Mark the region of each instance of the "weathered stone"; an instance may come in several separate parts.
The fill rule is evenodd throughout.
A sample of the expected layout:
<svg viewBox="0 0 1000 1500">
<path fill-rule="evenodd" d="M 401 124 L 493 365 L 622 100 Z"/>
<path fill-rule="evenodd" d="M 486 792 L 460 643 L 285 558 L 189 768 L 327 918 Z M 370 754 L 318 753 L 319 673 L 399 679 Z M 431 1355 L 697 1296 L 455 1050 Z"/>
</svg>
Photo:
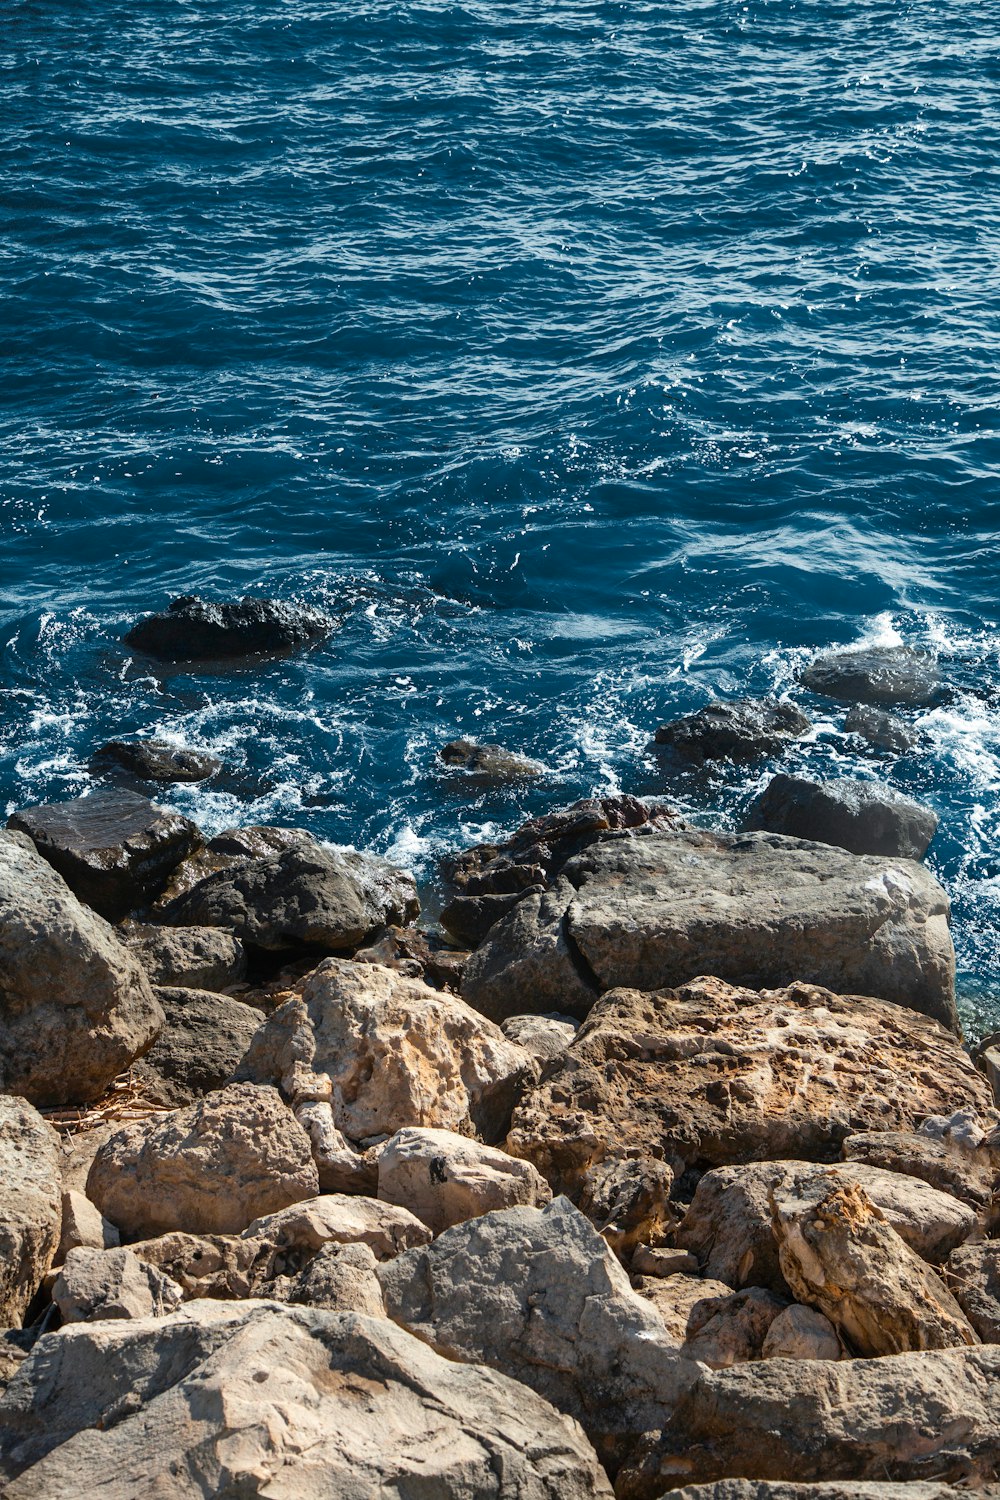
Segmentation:
<svg viewBox="0 0 1000 1500">
<path fill-rule="evenodd" d="M 778 774 L 751 805 L 741 827 L 748 831 L 763 830 L 840 847 L 856 854 L 889 856 L 917 860 L 922 859 L 938 827 L 938 817 L 933 811 L 881 784 L 845 778 L 819 782 L 807 777 Z"/>
<path fill-rule="evenodd" d="M 842 701 L 885 707 L 893 705 L 924 706 L 934 702 L 941 693 L 941 680 L 936 661 L 929 655 L 901 646 L 872 646 L 823 653 L 798 673 L 799 681 L 812 692 Z"/>
<path fill-rule="evenodd" d="M 179 1305 L 182 1295 L 175 1283 L 127 1249 L 117 1248 L 107 1250 L 81 1247 L 70 1251 L 53 1287 L 52 1296 L 64 1323 L 87 1322 L 111 1319 L 135 1319 L 165 1315 Z"/>
<path fill-rule="evenodd" d="M 723 1479 L 711 1484 L 687 1486 L 671 1492 L 671 1500 L 965 1500 L 967 1492 L 933 1481 L 909 1483 L 885 1483 L 881 1481 L 854 1481 L 807 1484 L 767 1480 Z"/>
<path fill-rule="evenodd" d="M 120 1122 L 112 1121 L 103 1122 L 86 1129 L 59 1138 L 59 1161 L 64 1192 L 71 1191 L 85 1197 L 87 1180 L 96 1153 L 120 1126 Z"/>
<path fill-rule="evenodd" d="M 102 745 L 92 756 L 89 767 L 91 775 L 121 777 L 160 784 L 195 783 L 209 779 L 221 769 L 223 763 L 217 757 L 206 752 L 188 749 L 162 740 L 153 738 L 126 741 L 114 740 Z"/>
<path fill-rule="evenodd" d="M 707 1299 L 731 1296 L 733 1289 L 721 1282 L 682 1272 L 678 1272 L 664 1277 L 638 1276 L 635 1281 L 635 1290 L 655 1307 L 664 1325 L 669 1342 L 679 1351 L 685 1343 L 692 1310 Z"/>
<path fill-rule="evenodd" d="M 801 1177 L 790 1173 L 771 1192 L 771 1202 L 781 1270 L 796 1300 L 819 1309 L 861 1355 L 872 1356 L 948 1348 L 979 1343 L 973 1329 L 943 1282 L 901 1239 L 859 1186 L 842 1183 L 833 1171 L 826 1180 L 812 1170 Z"/>
<path fill-rule="evenodd" d="M 115 1077 L 149 1047 L 163 1023 L 163 1015 L 142 970 L 106 922 L 80 903 L 60 877 L 36 852 L 24 836 L 0 833 L 0 1086 L 43 1107 L 87 1103 L 101 1096 Z"/>
<path fill-rule="evenodd" d="M 547 1015 L 524 1015 L 507 1017 L 500 1024 L 505 1036 L 518 1045 L 523 1047 L 542 1064 L 563 1053 L 578 1031 L 578 1024 L 573 1018 L 552 1013 Z"/>
<path fill-rule="evenodd" d="M 369 1246 L 363 1243 L 336 1244 L 331 1242 L 321 1247 L 297 1276 L 289 1281 L 285 1295 L 279 1298 L 290 1303 L 346 1312 L 354 1312 L 380 1318 L 385 1317 L 385 1308 L 377 1272 L 378 1261 Z M 269 1295 L 278 1299 L 280 1289 L 273 1285 Z"/>
<path fill-rule="evenodd" d="M 901 755 L 907 753 L 919 744 L 921 736 L 903 720 L 893 714 L 868 706 L 857 705 L 850 710 L 845 719 L 844 728 L 846 733 L 858 735 L 876 749 Z"/>
<path fill-rule="evenodd" d="M 419 1495 L 448 1500 L 612 1500 L 612 1491 L 580 1429 L 523 1386 L 481 1367 L 456 1366 L 383 1318 L 258 1302 L 237 1305 L 203 1302 L 184 1307 L 165 1319 L 81 1324 L 41 1339 L 0 1403 L 0 1458 L 7 1500 L 73 1500 L 100 1493 L 105 1500 L 157 1495 L 157 1500 L 191 1500 L 196 1495 L 283 1496 L 301 1500 L 366 1500 Z"/>
<path fill-rule="evenodd" d="M 129 646 L 164 660 L 220 659 L 283 654 L 327 637 L 336 626 L 333 618 L 314 608 L 246 595 L 241 601 L 205 601 L 194 595 L 175 598 L 165 611 L 144 617 L 131 628 L 124 638 Z"/>
<path fill-rule="evenodd" d="M 991 1230 L 1000 1223 L 1000 1203 L 997 1199 L 997 1187 L 1000 1182 L 1000 1151 L 983 1144 L 977 1147 L 968 1146 L 948 1134 L 932 1135 L 925 1130 L 901 1131 L 873 1129 L 848 1136 L 843 1142 L 842 1153 L 846 1160 L 859 1162 L 918 1179 L 966 1204 L 976 1212 L 984 1228 Z"/>
<path fill-rule="evenodd" d="M 703 974 L 760 988 L 806 981 L 844 992 L 873 995 L 928 1014 L 958 1030 L 954 993 L 954 954 L 948 927 L 948 898 L 934 877 L 917 862 L 853 855 L 829 846 L 761 832 L 733 835 L 683 829 L 599 844 L 567 863 L 550 891 L 521 898 L 512 914 L 496 925 L 464 969 L 463 997 L 494 1020 L 532 1010 L 586 1015 L 599 993 L 620 986 L 652 989 L 684 983 Z"/>
<path fill-rule="evenodd" d="M 241 981 L 246 973 L 246 955 L 242 943 L 230 933 L 218 928 L 151 926 L 135 924 L 127 932 L 128 947 L 136 954 L 153 985 L 215 991 Z"/>
<path fill-rule="evenodd" d="M 396 970 L 407 977 L 419 979 L 432 987 L 459 993 L 467 952 L 450 947 L 440 935 L 420 929 L 395 927 L 388 928 L 370 944 L 353 955 L 355 962 L 373 963 Z"/>
<path fill-rule="evenodd" d="M 679 1396 L 701 1367 L 678 1356 L 655 1309 L 632 1290 L 621 1266 L 590 1224 L 563 1198 L 542 1209 L 518 1208 L 489 1214 L 451 1228 L 425 1249 L 410 1251 L 379 1268 L 388 1314 L 452 1359 L 465 1363 L 480 1361 L 515 1377 L 582 1422 L 607 1468 L 613 1473 L 644 1433 L 663 1427 Z"/>
<path fill-rule="evenodd" d="M 190 820 L 131 791 L 116 787 L 99 787 L 85 797 L 21 809 L 8 819 L 7 828 L 28 835 L 41 856 L 62 876 L 77 897 L 110 921 L 117 921 L 136 908 L 143 906 L 162 890 L 175 867 L 202 842 L 200 831 Z"/>
<path fill-rule="evenodd" d="M 785 1300 L 761 1288 L 752 1288 L 719 1296 L 707 1296 L 695 1304 L 690 1313 L 682 1352 L 689 1358 L 695 1359 L 713 1368 L 727 1368 L 731 1365 L 761 1358 L 765 1339 L 774 1322 L 787 1306 Z"/>
<path fill-rule="evenodd" d="M 379 967 L 328 958 L 302 982 L 299 996 L 283 1005 L 258 1032 L 238 1071 L 241 1078 L 278 1083 L 295 1105 L 305 1097 L 323 1098 L 322 1076 L 332 1098 L 334 1123 L 353 1143 L 384 1137 L 404 1125 L 449 1129 L 468 1135 L 477 1130 L 489 1141 L 502 1134 L 523 1086 L 535 1076 L 535 1063 L 528 1053 L 507 1040 L 499 1029 L 456 998 Z"/>
<path fill-rule="evenodd" d="M 678 1273 L 689 1275 L 698 1275 L 700 1269 L 698 1259 L 688 1251 L 677 1248 L 654 1248 L 641 1243 L 636 1249 L 631 1262 L 632 1272 L 641 1276 L 670 1277 Z"/>
<path fill-rule="evenodd" d="M 117 1247 L 120 1242 L 119 1232 L 80 1191 L 64 1191 L 62 1195 L 62 1207 L 60 1240 L 54 1259 L 55 1265 L 62 1265 L 71 1250 L 81 1248 L 104 1250 Z"/>
<path fill-rule="evenodd" d="M 353 951 L 386 925 L 413 920 L 420 910 L 413 877 L 372 856 L 315 845 L 299 845 L 268 857 L 238 859 L 206 877 L 166 908 L 163 918 L 176 925 L 224 928 L 249 946 L 274 952 L 308 949 L 323 952 Z"/>
<path fill-rule="evenodd" d="M 164 891 L 151 906 L 151 916 L 160 921 L 168 907 L 206 878 L 247 859 L 260 860 L 293 849 L 301 848 L 309 850 L 316 846 L 316 840 L 305 829 L 260 825 L 223 830 L 181 863 L 174 871 Z"/>
<path fill-rule="evenodd" d="M 260 1276 L 267 1280 L 277 1275 L 299 1270 L 323 1245 L 330 1244 L 367 1244 L 379 1261 L 390 1259 L 410 1249 L 428 1244 L 432 1236 L 428 1227 L 405 1207 L 359 1196 L 330 1194 L 297 1204 L 258 1219 L 251 1223 L 241 1236 L 252 1254 L 253 1275 L 250 1283 L 257 1286 Z"/>
<path fill-rule="evenodd" d="M 522 1205 L 540 1206 L 552 1199 L 549 1187 L 534 1167 L 503 1152 L 448 1131 L 407 1127 L 397 1132 L 378 1152 L 378 1196 L 381 1200 L 407 1208 L 436 1234 L 451 1226 L 490 1211 Z"/>
<path fill-rule="evenodd" d="M 773 698 L 759 699 L 738 699 L 726 702 L 714 702 L 693 713 L 661 726 L 656 731 L 651 749 L 666 747 L 697 763 L 715 760 L 747 761 L 779 754 L 811 728 L 811 721 L 793 704 Z"/>
<path fill-rule="evenodd" d="M 144 1263 L 160 1270 L 179 1287 L 185 1300 L 206 1298 L 224 1300 L 245 1299 L 255 1294 L 251 1284 L 250 1270 L 259 1247 L 233 1235 L 194 1235 L 178 1231 L 168 1233 L 133 1243 L 129 1248 Z M 259 1295 L 270 1296 L 270 1288 L 266 1287 Z"/>
<path fill-rule="evenodd" d="M 231 1085 L 182 1110 L 123 1126 L 97 1153 L 88 1179 L 87 1194 L 104 1214 L 129 1236 L 144 1237 L 175 1229 L 198 1233 L 238 1233 L 253 1220 L 318 1193 L 318 1177 L 308 1137 L 275 1090 L 247 1084 Z"/>
<path fill-rule="evenodd" d="M 189 988 L 160 987 L 155 992 L 166 1016 L 164 1027 L 150 1051 L 134 1068 L 134 1075 L 142 1084 L 147 1098 L 174 1108 L 188 1104 L 228 1082 L 264 1019 L 259 1011 L 228 996 Z"/>
<path fill-rule="evenodd" d="M 678 1171 L 781 1157 L 832 1160 L 845 1137 L 865 1128 L 911 1129 L 927 1114 L 962 1103 L 989 1111 L 988 1088 L 955 1038 L 927 1018 L 879 1000 L 839 996 L 806 984 L 771 993 L 738 989 L 708 978 L 669 992 L 616 991 L 598 1001 L 576 1039 L 516 1109 L 505 1149 L 534 1163 L 555 1191 L 580 1197 L 594 1168 L 608 1161 L 666 1163 Z"/>
<path fill-rule="evenodd" d="M 778 1314 L 768 1329 L 762 1347 L 762 1358 L 833 1360 L 841 1359 L 842 1349 L 836 1330 L 830 1320 L 815 1309 L 801 1304 L 793 1304 Z"/>
<path fill-rule="evenodd" d="M 18 1325 L 51 1264 L 60 1238 L 62 1195 L 57 1135 L 32 1106 L 22 1099 L 0 1095 L 0 1329 Z"/>
<path fill-rule="evenodd" d="M 458 739 L 443 746 L 439 752 L 439 758 L 446 768 L 463 772 L 463 780 L 485 785 L 500 784 L 539 778 L 545 769 L 537 762 L 511 752 L 498 744 L 474 742 L 466 739 Z"/>
<path fill-rule="evenodd" d="M 947 1266 L 947 1282 L 950 1290 L 980 1339 L 991 1344 L 1000 1343 L 1000 1241 L 986 1241 L 961 1246 L 952 1253 Z"/>
<path fill-rule="evenodd" d="M 318 1172 L 321 1193 L 357 1193 L 373 1196 L 377 1193 L 378 1174 L 377 1147 L 372 1146 L 363 1151 L 356 1150 L 335 1124 L 330 1100 L 308 1099 L 295 1105 L 294 1110 L 296 1118 L 309 1135 Z"/>
</svg>

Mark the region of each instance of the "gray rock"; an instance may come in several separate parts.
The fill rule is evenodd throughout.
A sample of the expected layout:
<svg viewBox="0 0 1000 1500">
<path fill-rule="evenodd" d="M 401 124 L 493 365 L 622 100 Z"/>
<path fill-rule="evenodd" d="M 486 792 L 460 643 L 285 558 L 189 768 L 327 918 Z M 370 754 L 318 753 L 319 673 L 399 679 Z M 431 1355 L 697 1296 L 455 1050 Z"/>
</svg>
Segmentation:
<svg viewBox="0 0 1000 1500">
<path fill-rule="evenodd" d="M 772 698 L 762 700 L 738 699 L 726 702 L 714 702 L 693 713 L 660 726 L 656 731 L 651 748 L 669 748 L 686 759 L 699 763 L 716 760 L 747 761 L 779 754 L 811 728 L 811 721 L 793 704 Z"/>
<path fill-rule="evenodd" d="M 163 1316 L 181 1303 L 181 1292 L 175 1283 L 127 1249 L 76 1248 L 69 1252 L 53 1287 L 52 1296 L 64 1323 L 132 1319 Z"/>
<path fill-rule="evenodd" d="M 1000 1150 L 983 1143 L 978 1146 L 967 1145 L 947 1134 L 935 1137 L 923 1130 L 905 1131 L 872 1129 L 847 1136 L 842 1145 L 843 1157 L 849 1161 L 864 1162 L 891 1172 L 916 1178 L 968 1205 L 976 1214 L 986 1231 L 992 1231 L 999 1221 L 1000 1205 L 996 1200 L 996 1187 L 1000 1179 Z"/>
<path fill-rule="evenodd" d="M 552 1013 L 547 1015 L 522 1015 L 506 1017 L 500 1024 L 505 1036 L 518 1045 L 523 1047 L 540 1062 L 544 1063 L 561 1054 L 573 1039 L 578 1029 L 578 1024 L 573 1018 Z"/>
<path fill-rule="evenodd" d="M 801 1483 L 764 1480 L 724 1479 L 707 1485 L 692 1485 L 671 1491 L 672 1500 L 964 1500 L 967 1492 L 935 1481 L 907 1483 L 887 1483 L 879 1480 L 820 1483 Z"/>
<path fill-rule="evenodd" d="M 806 777 L 778 774 L 752 803 L 742 825 L 745 831 L 762 830 L 837 846 L 859 855 L 879 855 L 917 860 L 923 857 L 939 824 L 936 813 L 883 785 L 844 778 L 820 783 Z"/>
<path fill-rule="evenodd" d="M 128 946 L 136 954 L 154 985 L 213 991 L 238 983 L 245 977 L 247 964 L 245 951 L 241 942 L 231 934 L 219 928 L 201 927 L 177 927 L 135 924 L 128 930 Z"/>
<path fill-rule="evenodd" d="M 464 738 L 447 743 L 439 752 L 439 758 L 447 768 L 461 772 L 463 780 L 485 785 L 500 784 L 539 778 L 545 769 L 536 762 L 511 752 L 497 744 L 473 742 Z"/>
<path fill-rule="evenodd" d="M 765 1340 L 776 1319 L 787 1307 L 785 1300 L 758 1286 L 721 1296 L 707 1296 L 695 1304 L 689 1316 L 682 1354 L 715 1369 L 762 1358 Z"/>
<path fill-rule="evenodd" d="M 512 914 L 494 927 L 466 965 L 462 993 L 469 1002 L 494 1020 L 536 1009 L 586 1015 L 599 993 L 620 986 L 649 990 L 681 984 L 703 974 L 763 989 L 805 980 L 844 993 L 872 995 L 925 1013 L 958 1031 L 954 992 L 954 952 L 948 927 L 949 902 L 939 883 L 917 862 L 853 855 L 832 847 L 767 833 L 717 834 L 699 830 L 655 831 L 644 837 L 599 844 L 567 863 L 549 892 L 522 898 Z"/>
<path fill-rule="evenodd" d="M 844 725 L 845 732 L 859 736 L 876 749 L 900 755 L 906 754 L 920 743 L 920 735 L 902 719 L 888 712 L 864 705 L 856 705 L 847 714 Z"/>
<path fill-rule="evenodd" d="M 633 1254 L 631 1265 L 634 1274 L 647 1277 L 666 1278 L 681 1274 L 698 1276 L 700 1270 L 699 1262 L 693 1254 L 681 1248 L 655 1248 L 640 1243 Z"/>
<path fill-rule="evenodd" d="M 0 1329 L 18 1325 L 51 1265 L 59 1241 L 62 1215 L 58 1144 L 56 1134 L 32 1106 L 22 1099 L 0 1095 Z"/>
<path fill-rule="evenodd" d="M 157 896 L 178 864 L 202 842 L 200 831 L 190 820 L 135 793 L 119 787 L 101 786 L 85 797 L 22 809 L 9 817 L 7 828 L 29 835 L 39 853 L 65 880 L 77 897 L 109 920 L 117 921 Z"/>
<path fill-rule="evenodd" d="M 343 1312 L 353 1312 L 380 1318 L 385 1317 L 385 1308 L 377 1273 L 377 1261 L 371 1249 L 363 1242 L 343 1245 L 331 1243 L 322 1247 L 303 1270 L 290 1282 L 285 1300 L 291 1303 Z"/>
<path fill-rule="evenodd" d="M 101 1097 L 115 1077 L 150 1047 L 163 1022 L 163 1014 L 140 966 L 106 922 L 78 901 L 60 875 L 40 856 L 25 836 L 0 832 L 0 1087 L 44 1107 L 83 1104 Z"/>
<path fill-rule="evenodd" d="M 109 741 L 98 749 L 91 758 L 89 768 L 92 775 L 116 777 L 160 784 L 195 783 L 209 779 L 221 769 L 222 761 L 209 753 L 183 748 L 155 738 L 126 741 Z"/>
<path fill-rule="evenodd" d="M 410 1209 L 436 1235 L 453 1225 L 491 1211 L 522 1205 L 539 1206 L 551 1200 L 551 1191 L 535 1168 L 529 1163 L 450 1131 L 407 1127 L 395 1133 L 380 1150 L 378 1158 L 378 1199 Z"/>
<path fill-rule="evenodd" d="M 78 1500 L 85 1495 L 120 1500 L 156 1495 L 158 1500 L 192 1500 L 196 1496 L 285 1496 L 300 1500 L 382 1500 L 402 1496 L 458 1500 L 612 1500 L 612 1491 L 580 1429 L 523 1386 L 479 1366 L 456 1366 L 383 1318 L 250 1301 L 236 1305 L 205 1301 L 187 1305 L 166 1318 L 78 1325 L 41 1338 L 0 1404 L 0 1472 L 8 1479 L 5 1500 Z"/>
<path fill-rule="evenodd" d="M 841 1343 L 833 1324 L 821 1312 L 801 1304 L 793 1304 L 778 1314 L 768 1329 L 761 1351 L 763 1358 L 838 1360 L 842 1355 Z"/>
<path fill-rule="evenodd" d="M 174 599 L 166 611 L 146 616 L 134 625 L 124 637 L 128 646 L 165 660 L 223 659 L 286 653 L 327 637 L 336 626 L 333 618 L 314 608 L 246 595 L 241 601 L 206 601 L 192 595 Z"/>
<path fill-rule="evenodd" d="M 947 1279 L 950 1290 L 978 1335 L 985 1343 L 1000 1344 L 1000 1241 L 985 1241 L 959 1247 L 952 1253 L 947 1266 Z"/>
<path fill-rule="evenodd" d="M 155 992 L 165 1015 L 164 1027 L 150 1051 L 133 1067 L 134 1076 L 142 1082 L 147 1099 L 176 1108 L 188 1104 L 223 1085 L 231 1078 L 264 1019 L 261 1012 L 231 997 L 191 988 L 159 987 Z"/>
<path fill-rule="evenodd" d="M 71 1250 L 81 1248 L 101 1250 L 115 1248 L 120 1244 L 119 1231 L 98 1210 L 83 1193 L 73 1190 L 64 1190 L 62 1194 L 62 1215 L 60 1239 L 54 1260 L 55 1264 L 62 1265 Z"/>
<path fill-rule="evenodd" d="M 884 647 L 872 646 L 824 653 L 799 672 L 799 681 L 812 692 L 842 701 L 881 707 L 896 705 L 925 706 L 935 701 L 941 693 L 941 680 L 936 661 L 932 656 L 901 646 Z"/>
</svg>

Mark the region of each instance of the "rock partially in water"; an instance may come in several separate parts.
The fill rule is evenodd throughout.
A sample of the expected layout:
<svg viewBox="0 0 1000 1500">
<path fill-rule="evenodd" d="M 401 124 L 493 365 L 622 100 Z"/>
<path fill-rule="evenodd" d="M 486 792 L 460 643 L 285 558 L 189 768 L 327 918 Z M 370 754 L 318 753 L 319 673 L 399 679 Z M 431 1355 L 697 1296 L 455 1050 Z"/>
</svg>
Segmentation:
<svg viewBox="0 0 1000 1500">
<path fill-rule="evenodd" d="M 780 754 L 795 740 L 809 731 L 812 722 L 794 704 L 773 698 L 761 699 L 742 699 L 712 703 L 695 712 L 660 726 L 655 733 L 650 749 L 669 749 L 686 759 L 698 763 L 719 760 L 743 762 Z"/>
<path fill-rule="evenodd" d="M 845 719 L 844 728 L 846 733 L 858 735 L 874 748 L 899 755 L 906 754 L 920 743 L 920 734 L 898 716 L 867 705 L 855 705 L 848 713 Z"/>
<path fill-rule="evenodd" d="M 841 701 L 880 707 L 899 705 L 917 707 L 930 705 L 941 697 L 942 683 L 936 660 L 930 655 L 902 646 L 872 646 L 822 653 L 798 673 L 800 683 L 812 692 Z"/>
<path fill-rule="evenodd" d="M 163 660 L 208 660 L 284 654 L 323 639 L 335 629 L 336 620 L 315 608 L 246 595 L 241 601 L 206 601 L 193 594 L 172 600 L 166 611 L 146 616 L 134 625 L 125 636 L 126 645 Z"/>
<path fill-rule="evenodd" d="M 173 870 L 203 841 L 199 829 L 188 819 L 122 787 L 99 787 L 87 796 L 61 803 L 43 804 L 19 810 L 8 819 L 7 828 L 28 835 L 41 855 L 57 870 L 78 897 L 110 921 L 117 921 L 151 901 L 163 890 Z"/>
<path fill-rule="evenodd" d="M 923 857 L 937 829 L 938 817 L 932 810 L 882 784 L 846 778 L 821 782 L 802 776 L 778 774 L 751 805 L 741 827 L 747 831 L 766 831 L 837 846 L 859 855 L 877 855 L 917 860 Z"/>
<path fill-rule="evenodd" d="M 238 983 L 245 977 L 247 968 L 246 954 L 241 942 L 231 934 L 219 928 L 197 927 L 176 928 L 162 925 L 133 923 L 123 928 L 130 950 L 137 955 L 153 985 L 215 991 Z"/>
<path fill-rule="evenodd" d="M 221 769 L 222 761 L 209 753 L 180 747 L 159 739 L 139 739 L 128 741 L 110 741 L 99 748 L 91 758 L 89 768 L 92 775 L 119 777 L 161 784 L 196 783 L 209 779 Z"/>
<path fill-rule="evenodd" d="M 134 1067 L 134 1075 L 142 1084 L 146 1098 L 174 1108 L 186 1105 L 210 1092 L 222 1088 L 235 1071 L 263 1020 L 261 1012 L 229 996 L 186 987 L 158 987 L 155 992 L 165 1015 L 165 1025 L 150 1051 Z"/>
<path fill-rule="evenodd" d="M 544 767 L 497 744 L 476 742 L 466 739 L 458 739 L 443 746 L 439 752 L 440 761 L 451 770 L 461 772 L 463 782 L 472 782 L 482 785 L 497 785 L 534 779 L 544 774 Z"/>
<path fill-rule="evenodd" d="M 18 1327 L 44 1276 L 49 1270 L 60 1239 L 62 1216 L 62 1187 L 57 1134 L 30 1104 L 22 1099 L 0 1095 L 0 1328 Z"/>
</svg>

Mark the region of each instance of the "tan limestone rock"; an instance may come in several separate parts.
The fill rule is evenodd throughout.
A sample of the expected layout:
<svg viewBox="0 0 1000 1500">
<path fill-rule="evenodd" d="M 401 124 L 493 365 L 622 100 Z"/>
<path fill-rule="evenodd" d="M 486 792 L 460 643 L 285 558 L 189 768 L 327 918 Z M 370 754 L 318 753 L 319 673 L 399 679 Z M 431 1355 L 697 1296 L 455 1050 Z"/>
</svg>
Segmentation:
<svg viewBox="0 0 1000 1500">
<path fill-rule="evenodd" d="M 378 1195 L 381 1200 L 409 1209 L 436 1235 L 452 1225 L 491 1211 L 520 1205 L 540 1206 L 552 1199 L 549 1187 L 534 1167 L 503 1152 L 448 1131 L 410 1127 L 399 1130 L 381 1149 L 378 1156 Z"/>
<path fill-rule="evenodd" d="M 24 1314 L 53 1261 L 60 1235 L 62 1217 L 58 1143 L 56 1133 L 25 1099 L 0 1095 L 0 1328 L 19 1327 Z"/>
</svg>

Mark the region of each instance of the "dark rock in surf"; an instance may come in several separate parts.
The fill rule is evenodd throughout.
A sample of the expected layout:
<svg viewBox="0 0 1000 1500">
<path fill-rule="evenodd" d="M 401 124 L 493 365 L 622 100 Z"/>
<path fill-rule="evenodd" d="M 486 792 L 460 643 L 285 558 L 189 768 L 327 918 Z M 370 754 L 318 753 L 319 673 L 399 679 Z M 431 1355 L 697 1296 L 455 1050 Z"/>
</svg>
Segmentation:
<svg viewBox="0 0 1000 1500">
<path fill-rule="evenodd" d="M 480 744 L 464 738 L 447 743 L 439 752 L 439 758 L 448 769 L 462 773 L 463 783 L 472 782 L 483 785 L 502 784 L 539 778 L 543 773 L 543 767 L 538 763 L 509 751 L 497 744 Z"/>
<path fill-rule="evenodd" d="M 100 747 L 91 758 L 89 769 L 93 776 L 127 778 L 160 784 L 195 783 L 209 779 L 221 769 L 222 761 L 213 755 L 176 746 L 156 739 L 129 741 L 112 741 Z"/>
<path fill-rule="evenodd" d="M 855 705 L 846 716 L 844 727 L 846 733 L 859 736 L 876 749 L 900 755 L 906 754 L 920 743 L 920 736 L 904 720 L 893 714 L 865 705 Z"/>
<path fill-rule="evenodd" d="M 277 600 L 247 596 L 239 601 L 206 601 L 194 595 L 174 599 L 165 611 L 142 618 L 125 636 L 125 643 L 154 657 L 169 660 L 227 659 L 287 653 L 327 637 L 335 627 L 335 619 L 316 609 Z"/>
<path fill-rule="evenodd" d="M 699 763 L 716 760 L 748 761 L 782 753 L 792 741 L 806 733 L 811 727 L 810 720 L 793 704 L 772 698 L 763 700 L 743 699 L 712 703 L 693 713 L 658 727 L 650 748 L 654 750 L 668 749 L 689 760 Z"/>
<path fill-rule="evenodd" d="M 845 778 L 821 783 L 805 777 L 778 774 L 752 804 L 742 826 L 745 831 L 767 831 L 841 847 L 853 853 L 922 859 L 939 824 L 936 813 L 883 785 Z"/>
<path fill-rule="evenodd" d="M 800 683 L 812 692 L 841 701 L 883 707 L 895 705 L 926 706 L 937 700 L 943 690 L 937 663 L 932 656 L 901 646 L 870 646 L 852 650 L 823 653 L 798 673 Z"/>
</svg>

